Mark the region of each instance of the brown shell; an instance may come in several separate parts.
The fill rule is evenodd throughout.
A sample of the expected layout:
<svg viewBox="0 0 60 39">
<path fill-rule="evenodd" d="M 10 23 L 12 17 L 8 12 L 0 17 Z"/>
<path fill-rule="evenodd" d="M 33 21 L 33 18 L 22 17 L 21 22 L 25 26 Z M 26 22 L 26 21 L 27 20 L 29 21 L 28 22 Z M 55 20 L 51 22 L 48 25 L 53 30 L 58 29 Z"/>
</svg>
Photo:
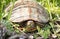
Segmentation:
<svg viewBox="0 0 60 39">
<path fill-rule="evenodd" d="M 49 18 L 49 17 L 46 11 L 42 6 L 35 2 L 31 1 L 19 1 L 21 2 L 18 1 L 16 2 L 15 2 L 14 6 L 10 19 L 10 21 L 15 22 L 20 22 L 28 20 L 33 20 L 39 22 L 44 23 L 48 22 Z M 7 10 L 6 8 L 6 12 L 8 12 L 10 9 Z M 10 6 L 9 9 L 11 6 L 10 4 Z"/>
</svg>

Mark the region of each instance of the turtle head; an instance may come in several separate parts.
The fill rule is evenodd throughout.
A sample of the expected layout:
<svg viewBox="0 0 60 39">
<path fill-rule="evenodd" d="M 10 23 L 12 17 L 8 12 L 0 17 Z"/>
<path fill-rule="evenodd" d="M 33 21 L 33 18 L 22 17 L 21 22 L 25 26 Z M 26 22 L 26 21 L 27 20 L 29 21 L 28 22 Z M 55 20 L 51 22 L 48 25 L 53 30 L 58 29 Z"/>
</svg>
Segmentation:
<svg viewBox="0 0 60 39">
<path fill-rule="evenodd" d="M 34 21 L 30 21 L 32 20 L 28 21 L 27 22 L 27 26 L 31 26 L 32 28 L 35 24 Z"/>
<path fill-rule="evenodd" d="M 26 26 L 26 31 L 31 32 L 31 31 L 35 31 L 36 29 L 36 27 L 35 22 L 30 20 L 31 21 L 27 21 Z"/>
</svg>

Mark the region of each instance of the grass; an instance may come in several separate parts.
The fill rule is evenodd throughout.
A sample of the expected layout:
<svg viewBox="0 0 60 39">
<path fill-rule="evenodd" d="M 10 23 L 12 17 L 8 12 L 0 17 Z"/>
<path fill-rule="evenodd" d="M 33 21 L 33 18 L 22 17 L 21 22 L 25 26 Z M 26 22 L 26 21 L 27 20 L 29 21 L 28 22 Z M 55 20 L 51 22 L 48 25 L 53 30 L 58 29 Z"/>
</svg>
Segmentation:
<svg viewBox="0 0 60 39">
<path fill-rule="evenodd" d="M 59 0 L 37 0 L 37 2 L 45 8 L 48 12 L 50 19 L 50 20 L 49 24 L 46 24 L 45 27 L 41 28 L 40 29 L 37 25 L 38 34 L 42 36 L 43 37 L 45 38 L 43 39 L 47 39 L 50 35 L 50 34 L 56 36 L 57 36 L 58 39 L 60 39 L 60 32 L 59 34 L 60 30 L 60 24 L 55 21 L 59 21 L 58 20 L 60 21 L 60 4 L 59 6 L 60 2 Z M 12 8 L 11 9 L 7 17 L 5 18 L 7 19 L 3 19 L 5 14 L 6 14 L 4 10 L 8 5 L 10 2 L 14 3 L 16 1 L 14 0 L 0 0 L 0 22 L 3 22 L 9 30 L 14 31 L 14 28 L 13 30 L 10 20 L 9 22 L 9 19 L 11 14 Z M 19 30 L 15 30 L 16 32 L 19 32 Z M 52 34 L 52 32 L 53 32 L 53 33 Z"/>
<path fill-rule="evenodd" d="M 59 0 L 39 0 L 40 2 L 39 3 L 46 8 L 45 9 L 47 9 L 49 13 L 49 16 L 50 16 L 50 22 L 49 22 L 50 25 L 49 26 L 51 27 L 51 29 L 53 33 L 52 34 L 54 34 L 54 35 L 58 36 L 58 39 L 60 38 L 60 36 L 57 35 L 59 31 L 60 32 L 59 30 L 60 28 L 58 28 L 57 26 L 60 26 L 57 22 L 57 25 L 54 24 L 57 20 L 60 20 L 60 8 L 59 5 L 58 5 L 60 2 L 58 3 Z M 46 38 L 45 36 L 47 35 L 47 38 L 49 34 L 51 34 L 51 32 L 50 32 L 50 28 L 47 27 L 45 27 L 45 29 L 48 28 L 47 30 L 49 30 L 49 32 L 48 31 L 46 31 L 46 33 L 43 36 Z M 49 34 L 47 35 L 48 32 Z M 55 28 L 57 28 L 56 30 Z M 60 35 L 60 33 L 59 34 Z M 47 25 L 48 26 L 48 25 Z M 58 32 L 57 32 L 58 31 Z"/>
</svg>

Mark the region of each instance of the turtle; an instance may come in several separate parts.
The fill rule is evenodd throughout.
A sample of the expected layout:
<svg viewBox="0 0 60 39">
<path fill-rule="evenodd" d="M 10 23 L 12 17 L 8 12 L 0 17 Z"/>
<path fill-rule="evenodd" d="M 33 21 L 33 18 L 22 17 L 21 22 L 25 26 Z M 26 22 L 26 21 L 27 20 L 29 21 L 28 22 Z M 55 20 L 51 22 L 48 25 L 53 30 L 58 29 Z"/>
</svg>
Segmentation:
<svg viewBox="0 0 60 39">
<path fill-rule="evenodd" d="M 13 4 L 15 5 L 11 4 L 5 9 L 6 15 L 3 17 L 6 17 L 7 16 L 9 11 L 10 11 L 10 10 L 13 5 L 11 16 L 9 20 L 14 23 L 22 24 L 20 25 L 22 26 L 18 28 L 20 28 L 24 27 L 26 25 L 28 28 L 25 29 L 28 31 L 32 30 L 31 31 L 37 30 L 34 28 L 36 28 L 36 24 L 39 24 L 40 25 L 48 22 L 49 20 L 49 16 L 47 11 L 43 6 L 36 2 L 36 0 L 18 0 Z"/>
</svg>

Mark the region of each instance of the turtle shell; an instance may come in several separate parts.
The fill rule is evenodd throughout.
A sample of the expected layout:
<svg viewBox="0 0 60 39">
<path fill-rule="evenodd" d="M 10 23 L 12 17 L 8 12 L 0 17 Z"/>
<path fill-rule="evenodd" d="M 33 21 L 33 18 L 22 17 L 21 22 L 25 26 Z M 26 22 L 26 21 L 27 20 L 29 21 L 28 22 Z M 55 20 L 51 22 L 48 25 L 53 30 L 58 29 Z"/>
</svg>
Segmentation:
<svg viewBox="0 0 60 39">
<path fill-rule="evenodd" d="M 15 1 L 14 7 L 12 11 L 12 13 L 10 19 L 11 22 L 22 22 L 27 20 L 31 20 L 36 21 L 41 23 L 45 23 L 49 21 L 49 17 L 46 10 L 40 5 L 38 3 L 31 1 L 17 1 L 16 3 Z M 10 6 L 7 11 L 7 9 L 6 8 L 6 12 L 9 12 L 11 5 Z"/>
</svg>

